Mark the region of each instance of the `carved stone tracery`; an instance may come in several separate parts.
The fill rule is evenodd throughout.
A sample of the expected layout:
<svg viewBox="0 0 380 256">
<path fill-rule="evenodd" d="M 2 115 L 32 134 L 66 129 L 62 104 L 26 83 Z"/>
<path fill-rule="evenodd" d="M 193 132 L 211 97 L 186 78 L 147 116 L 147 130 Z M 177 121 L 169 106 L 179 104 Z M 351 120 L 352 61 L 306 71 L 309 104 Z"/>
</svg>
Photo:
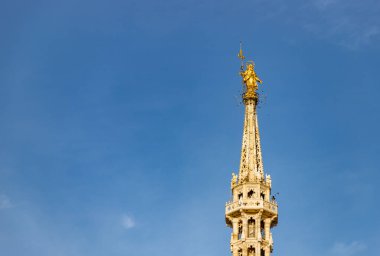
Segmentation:
<svg viewBox="0 0 380 256">
<path fill-rule="evenodd" d="M 264 175 L 261 147 L 256 106 L 257 106 L 258 98 L 256 93 L 257 83 L 250 80 L 250 86 L 255 90 L 248 90 L 248 83 L 246 92 L 243 96 L 243 100 L 245 105 L 245 111 L 241 155 L 239 173 L 237 177 L 234 173 L 231 181 L 232 201 L 226 204 L 226 223 L 233 228 L 231 238 L 231 251 L 233 256 L 270 256 L 273 249 L 273 239 L 270 231 L 277 223 L 278 213 L 277 208 L 277 204 L 271 197 L 271 189 L 272 181 L 270 175 Z"/>
</svg>

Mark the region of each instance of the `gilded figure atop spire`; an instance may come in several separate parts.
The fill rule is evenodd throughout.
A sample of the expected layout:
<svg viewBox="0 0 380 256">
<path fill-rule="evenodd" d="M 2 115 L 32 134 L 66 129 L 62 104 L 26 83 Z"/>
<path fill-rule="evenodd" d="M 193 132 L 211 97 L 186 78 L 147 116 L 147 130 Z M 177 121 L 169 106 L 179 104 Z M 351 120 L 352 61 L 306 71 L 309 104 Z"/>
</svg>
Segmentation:
<svg viewBox="0 0 380 256">
<path fill-rule="evenodd" d="M 241 70 L 240 74 L 243 78 L 243 82 L 246 86 L 246 90 L 244 94 L 243 99 L 255 99 L 257 98 L 256 91 L 258 88 L 258 83 L 262 84 L 262 81 L 257 75 L 254 69 L 254 62 L 249 60 L 247 66 L 246 64 L 246 69 L 244 72 L 244 61 L 245 57 L 243 54 L 241 44 L 240 45 L 240 50 L 238 56 L 241 60 Z"/>
<path fill-rule="evenodd" d="M 246 69 L 244 72 L 240 72 L 240 76 L 241 75 L 246 86 L 246 91 L 244 95 L 244 98 L 255 98 L 256 96 L 256 91 L 258 88 L 258 84 L 256 83 L 262 83 L 261 79 L 259 78 L 254 70 L 254 66 L 253 62 L 248 64 Z"/>
<path fill-rule="evenodd" d="M 245 89 L 243 96 L 243 100 L 245 107 L 242 144 L 240 164 L 238 175 L 233 173 L 230 185 L 231 186 L 232 198 L 226 203 L 225 210 L 226 223 L 232 230 L 230 245 L 232 256 L 271 256 L 273 249 L 273 240 L 271 229 L 277 225 L 278 219 L 278 206 L 275 200 L 275 195 L 271 195 L 272 185 L 272 180 L 270 175 L 264 173 L 262 154 L 257 113 L 258 93 L 256 92 L 258 88 L 258 83 L 263 83 L 254 71 L 254 63 L 251 61 L 246 62 L 241 47 L 238 56 L 241 60 L 241 68 L 240 73 Z"/>
</svg>

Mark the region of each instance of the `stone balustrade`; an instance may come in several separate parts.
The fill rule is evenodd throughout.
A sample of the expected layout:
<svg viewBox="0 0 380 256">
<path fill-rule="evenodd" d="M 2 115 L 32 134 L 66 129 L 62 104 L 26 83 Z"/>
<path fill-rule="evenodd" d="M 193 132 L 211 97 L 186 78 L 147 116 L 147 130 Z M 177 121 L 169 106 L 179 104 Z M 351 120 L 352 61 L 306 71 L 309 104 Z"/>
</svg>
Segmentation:
<svg viewBox="0 0 380 256">
<path fill-rule="evenodd" d="M 250 209 L 254 210 L 258 210 L 263 209 L 270 212 L 274 214 L 277 214 L 278 208 L 278 206 L 276 202 L 272 201 L 270 202 L 265 200 L 259 199 L 247 199 L 249 200 L 234 201 L 236 202 L 231 201 L 226 203 L 226 207 L 225 210 L 226 214 L 228 214 L 232 212 L 242 210 L 240 209 L 246 210 L 250 210 Z"/>
</svg>

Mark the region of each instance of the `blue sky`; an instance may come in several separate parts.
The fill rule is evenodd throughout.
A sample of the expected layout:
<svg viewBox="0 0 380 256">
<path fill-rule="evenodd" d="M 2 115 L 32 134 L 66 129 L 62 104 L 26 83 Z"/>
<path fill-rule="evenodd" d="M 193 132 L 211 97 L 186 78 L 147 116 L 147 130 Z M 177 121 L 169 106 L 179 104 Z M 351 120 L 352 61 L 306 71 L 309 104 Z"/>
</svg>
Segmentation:
<svg viewBox="0 0 380 256">
<path fill-rule="evenodd" d="M 243 106 L 240 101 L 241 85 L 237 55 L 240 39 L 243 43 L 247 57 L 255 59 L 257 72 L 264 83 L 259 115 L 265 171 L 273 177 L 273 192 L 279 192 L 279 225 L 274 229 L 275 255 L 377 256 L 380 252 L 379 160 L 380 138 L 379 70 L 380 62 L 380 2 L 373 0 L 299 0 L 201 1 L 197 0 L 137 1 L 38 1 L 2 0 L 0 7 L 0 256 L 40 256 L 125 255 L 130 256 L 167 255 L 229 255 L 230 230 L 224 224 L 224 203 L 229 200 L 230 174 L 238 169 L 243 120 Z"/>
</svg>

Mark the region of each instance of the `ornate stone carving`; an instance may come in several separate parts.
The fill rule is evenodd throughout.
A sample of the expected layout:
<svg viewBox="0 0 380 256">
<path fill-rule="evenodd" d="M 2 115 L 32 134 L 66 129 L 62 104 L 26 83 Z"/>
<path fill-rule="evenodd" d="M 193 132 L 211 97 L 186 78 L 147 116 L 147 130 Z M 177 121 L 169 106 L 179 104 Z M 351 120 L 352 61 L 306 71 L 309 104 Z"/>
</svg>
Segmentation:
<svg viewBox="0 0 380 256">
<path fill-rule="evenodd" d="M 273 238 L 270 229 L 277 224 L 278 214 L 278 207 L 276 202 L 271 199 L 271 189 L 272 181 L 270 175 L 264 175 L 264 173 L 256 108 L 257 104 L 257 83 L 262 83 L 256 74 L 252 63 L 247 65 L 247 69 L 240 73 L 246 86 L 246 91 L 243 97 L 245 108 L 242 145 L 239 175 L 233 173 L 231 182 L 232 200 L 226 204 L 225 212 L 227 225 L 233 228 L 231 236 L 231 251 L 233 256 L 242 255 L 247 256 L 270 256 L 273 246 Z M 243 62 L 244 58 L 241 50 L 239 54 Z"/>
</svg>

